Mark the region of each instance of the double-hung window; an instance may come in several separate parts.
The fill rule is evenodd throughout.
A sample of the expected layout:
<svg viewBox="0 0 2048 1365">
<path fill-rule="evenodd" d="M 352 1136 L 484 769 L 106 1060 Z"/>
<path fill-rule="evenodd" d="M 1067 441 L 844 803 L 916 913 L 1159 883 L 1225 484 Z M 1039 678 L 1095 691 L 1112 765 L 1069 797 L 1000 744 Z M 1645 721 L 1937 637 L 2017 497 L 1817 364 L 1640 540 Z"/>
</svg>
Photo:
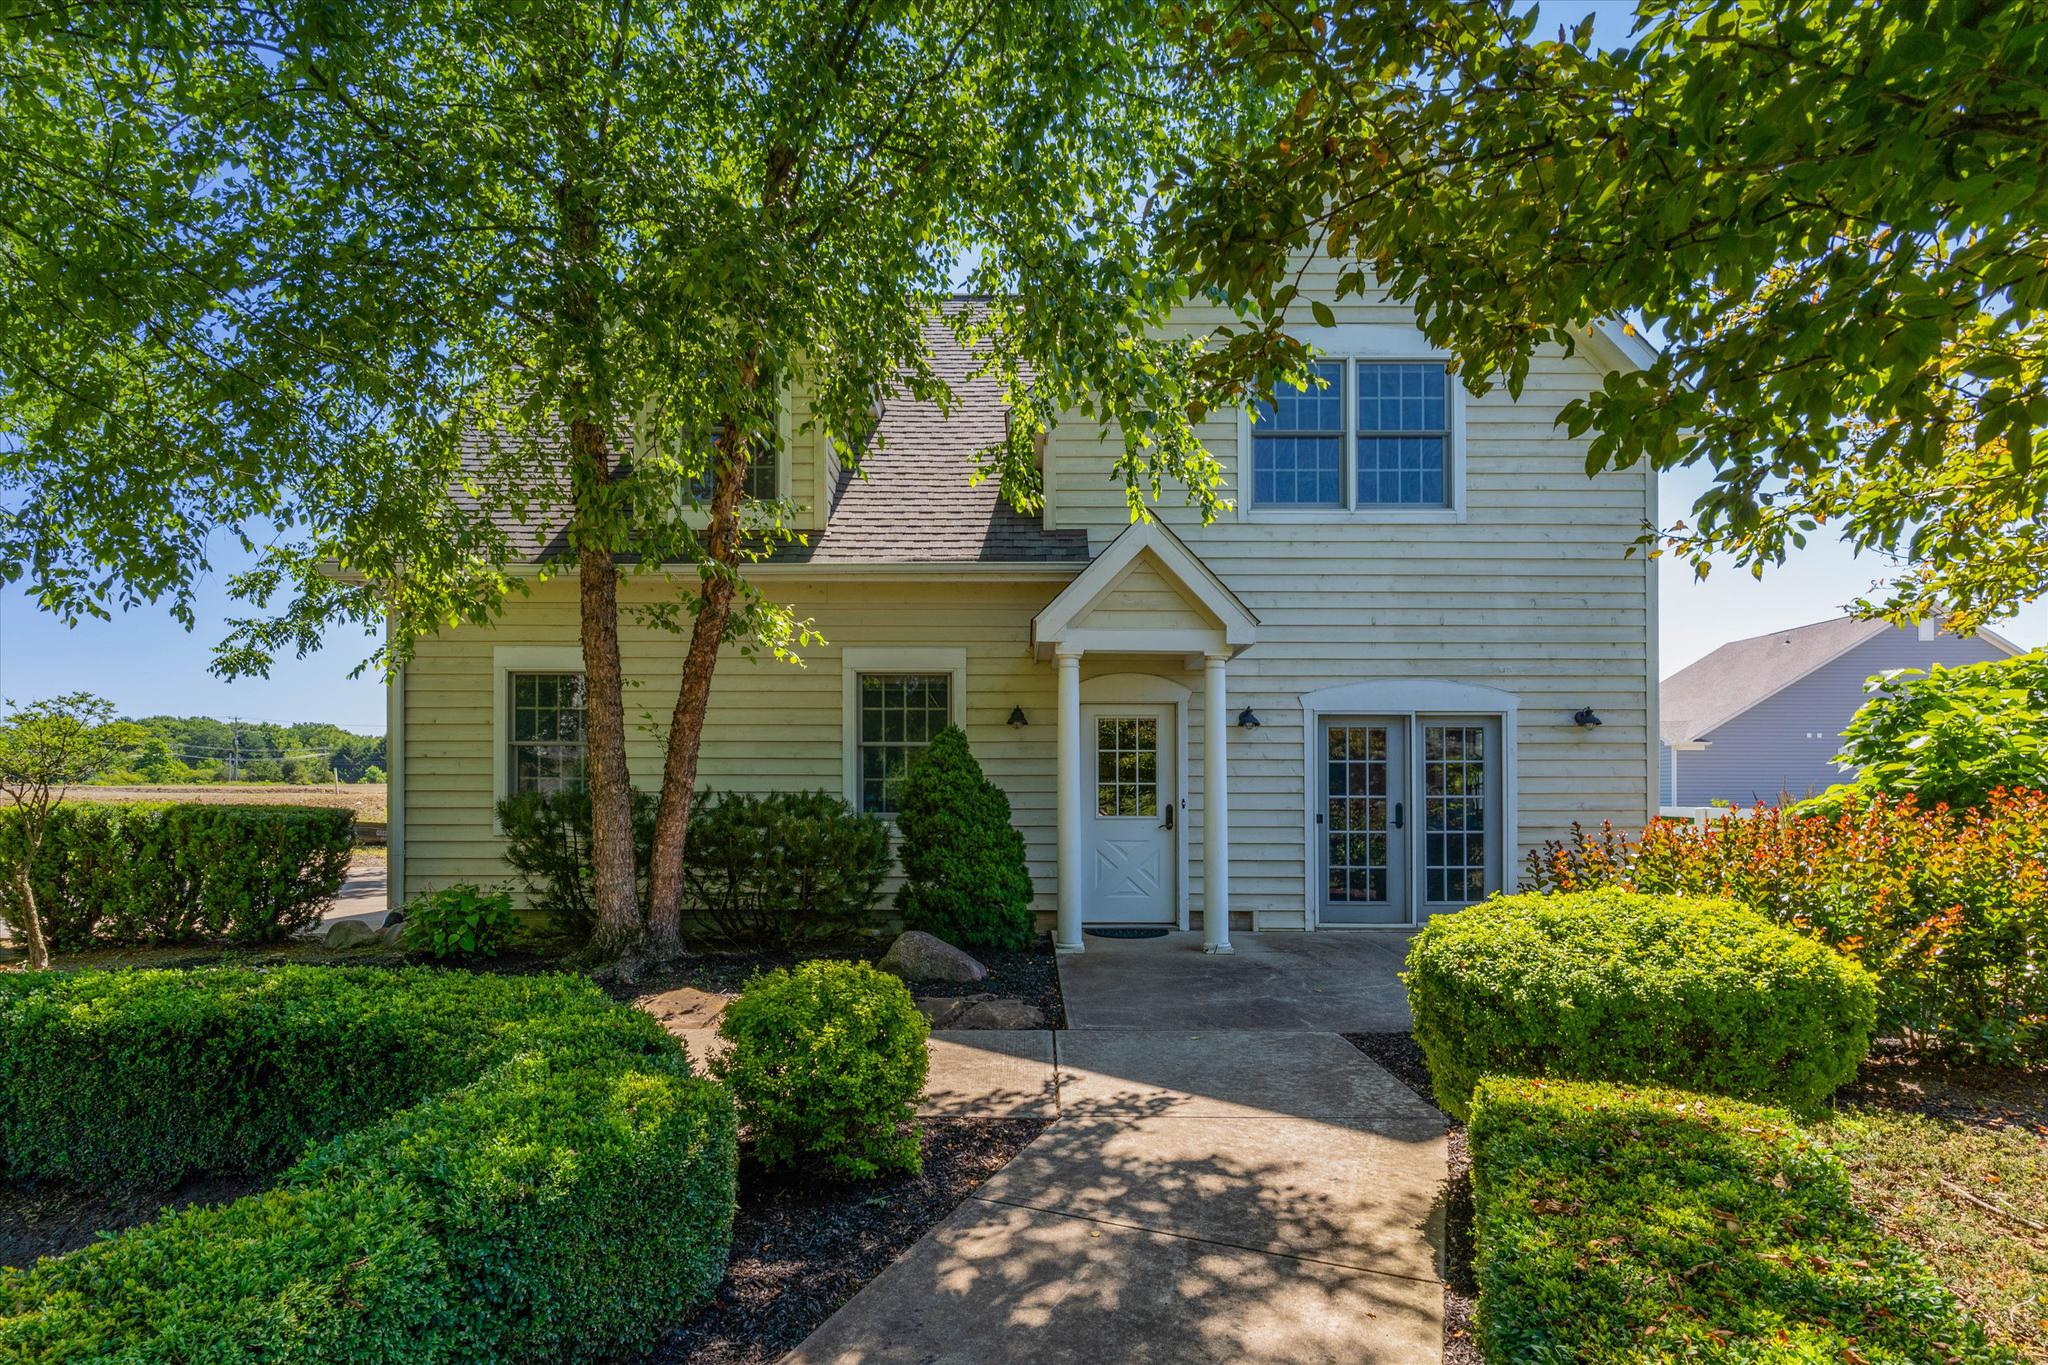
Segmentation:
<svg viewBox="0 0 2048 1365">
<path fill-rule="evenodd" d="M 859 729 L 858 768 L 860 807 L 864 812 L 893 814 L 897 809 L 903 777 L 910 764 L 950 722 L 952 674 L 861 673 L 858 680 Z"/>
<path fill-rule="evenodd" d="M 773 446 L 755 442 L 744 477 L 743 499 L 757 501 L 769 501 L 778 497 L 779 452 Z M 713 495 L 719 431 L 715 429 L 710 436 L 711 448 L 706 458 L 706 467 L 692 481 L 691 493 L 694 500 L 708 506 Z"/>
<path fill-rule="evenodd" d="M 1311 381 L 1305 391 L 1281 382 L 1268 402 L 1258 404 L 1251 432 L 1250 506 L 1255 509 L 1301 509 L 1446 508 L 1454 505 L 1452 405 L 1446 368 L 1438 361 L 1328 360 L 1310 365 Z"/>
<path fill-rule="evenodd" d="M 583 784 L 587 747 L 585 727 L 585 685 L 582 673 L 556 672 L 514 672 L 506 675 L 509 688 L 509 794 L 533 793 L 545 795 Z"/>
</svg>

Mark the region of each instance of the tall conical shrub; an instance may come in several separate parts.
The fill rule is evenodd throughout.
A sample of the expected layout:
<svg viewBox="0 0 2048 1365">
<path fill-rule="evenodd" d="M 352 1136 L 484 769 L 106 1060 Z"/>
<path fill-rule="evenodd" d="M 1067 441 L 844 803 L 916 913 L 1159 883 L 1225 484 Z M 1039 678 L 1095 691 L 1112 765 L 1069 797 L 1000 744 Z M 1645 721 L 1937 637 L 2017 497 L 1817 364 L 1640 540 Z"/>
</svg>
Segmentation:
<svg viewBox="0 0 2048 1365">
<path fill-rule="evenodd" d="M 897 817 L 904 882 L 896 901 L 907 927 L 926 931 L 962 948 L 1028 948 L 1033 938 L 1032 887 L 1025 861 L 1023 836 L 1011 825 L 1010 805 L 1003 791 L 985 777 L 959 727 L 942 729 L 910 766 L 903 781 Z"/>
</svg>

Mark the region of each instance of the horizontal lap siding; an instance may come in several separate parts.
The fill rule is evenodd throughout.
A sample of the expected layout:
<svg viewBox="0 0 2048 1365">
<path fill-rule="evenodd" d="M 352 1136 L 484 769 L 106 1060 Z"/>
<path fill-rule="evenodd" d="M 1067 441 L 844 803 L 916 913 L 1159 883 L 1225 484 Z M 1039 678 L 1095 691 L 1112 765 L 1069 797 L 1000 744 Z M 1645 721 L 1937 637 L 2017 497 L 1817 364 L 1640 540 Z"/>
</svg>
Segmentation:
<svg viewBox="0 0 2048 1365">
<path fill-rule="evenodd" d="M 1487 685 L 1519 697 L 1518 790 L 1520 845 L 1505 873 L 1512 884 L 1528 846 L 1565 833 L 1573 821 L 1639 825 L 1651 807 L 1651 574 L 1643 558 L 1626 556 L 1649 508 L 1648 474 L 1642 469 L 1585 475 L 1585 442 L 1567 438 L 1553 420 L 1562 405 L 1600 382 L 1592 361 L 1558 352 L 1537 358 L 1520 402 L 1501 390 L 1465 400 L 1467 520 L 1462 523 L 1240 521 L 1233 509 L 1205 528 L 1187 507 L 1168 503 L 1156 510 L 1261 620 L 1259 643 L 1229 667 L 1230 713 L 1250 703 L 1263 725 L 1231 734 L 1233 905 L 1274 924 L 1298 920 L 1305 897 L 1301 693 L 1365 679 L 1428 678 Z M 1088 530 L 1098 550 L 1129 524 L 1121 488 L 1103 477 L 1109 466 L 1094 423 L 1075 421 L 1055 430 L 1049 444 L 1054 524 Z M 1233 414 L 1204 427 L 1203 440 L 1223 464 L 1231 499 L 1238 484 L 1240 430 Z M 1339 324 L 1412 325 L 1407 309 L 1355 300 L 1335 305 Z M 1334 288 L 1334 270 L 1319 264 L 1303 284 L 1305 296 Z M 1190 843 L 1200 849 L 1200 782 L 1190 783 Z M 1605 723 L 1588 731 L 1571 723 L 1572 713 L 1590 704 Z"/>
<path fill-rule="evenodd" d="M 967 722 L 971 745 L 985 768 L 1009 793 L 1044 904 L 1050 908 L 1053 871 L 1054 684 L 1051 670 L 1030 658 L 1029 619 L 1062 586 L 1058 581 L 1015 584 L 822 583 L 775 579 L 764 590 L 815 622 L 829 642 L 806 652 L 804 666 L 744 658 L 729 649 L 716 674 L 702 749 L 701 788 L 757 792 L 817 788 L 842 792 L 842 647 L 964 647 L 968 655 Z M 574 584 L 554 582 L 512 604 L 492 630 L 457 629 L 425 642 L 406 672 L 406 886 L 411 893 L 458 881 L 492 882 L 511 876 L 491 820 L 493 767 L 492 652 L 495 646 L 576 644 Z M 658 790 L 663 746 L 686 641 L 628 622 L 621 625 L 629 767 L 637 787 Z M 625 587 L 625 601 L 648 600 L 664 588 L 645 580 Z M 1007 725 L 1013 707 L 1022 705 L 1031 724 L 1021 730 Z"/>
</svg>

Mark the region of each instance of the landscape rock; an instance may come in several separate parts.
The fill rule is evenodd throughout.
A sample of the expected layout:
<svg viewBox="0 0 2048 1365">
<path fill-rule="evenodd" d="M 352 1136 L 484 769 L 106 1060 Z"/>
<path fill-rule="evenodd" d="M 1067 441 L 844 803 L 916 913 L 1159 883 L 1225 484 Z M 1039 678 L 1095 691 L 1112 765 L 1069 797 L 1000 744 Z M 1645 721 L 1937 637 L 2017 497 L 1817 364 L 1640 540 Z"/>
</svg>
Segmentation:
<svg viewBox="0 0 2048 1365">
<path fill-rule="evenodd" d="M 907 981 L 973 982 L 986 979 L 988 970 L 970 955 L 930 934 L 912 930 L 899 935 L 878 964 L 882 970 L 892 973 Z"/>
<path fill-rule="evenodd" d="M 1040 1006 L 1012 997 L 981 994 L 958 997 L 917 996 L 915 1004 L 934 1030 L 950 1029 L 1030 1030 L 1049 1027 L 1047 1019 Z"/>
<path fill-rule="evenodd" d="M 382 945 L 390 947 L 398 947 L 402 946 L 404 927 L 402 923 L 387 922 L 377 935 L 378 941 Z"/>
<path fill-rule="evenodd" d="M 681 987 L 639 997 L 634 1002 L 635 1006 L 652 1015 L 670 1031 L 696 1030 L 715 1028 L 731 997 L 690 987 Z"/>
<path fill-rule="evenodd" d="M 328 949 L 343 950 L 365 946 L 377 942 L 380 932 L 362 920 L 341 920 L 330 926 L 324 936 L 324 944 Z"/>
</svg>

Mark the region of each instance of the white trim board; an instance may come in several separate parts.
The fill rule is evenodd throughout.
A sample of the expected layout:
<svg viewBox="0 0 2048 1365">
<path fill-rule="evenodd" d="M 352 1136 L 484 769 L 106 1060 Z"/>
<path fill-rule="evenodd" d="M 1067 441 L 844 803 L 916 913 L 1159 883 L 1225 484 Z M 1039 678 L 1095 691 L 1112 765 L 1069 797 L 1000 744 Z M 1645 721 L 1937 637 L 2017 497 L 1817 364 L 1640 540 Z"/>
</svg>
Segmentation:
<svg viewBox="0 0 2048 1365">
<path fill-rule="evenodd" d="M 1519 845 L 1518 724 L 1520 699 L 1514 694 L 1476 684 L 1420 679 L 1382 679 L 1337 685 L 1302 694 L 1303 726 L 1302 807 L 1304 924 L 1312 931 L 1320 926 L 1319 861 L 1315 818 L 1321 784 L 1315 779 L 1321 720 L 1326 717 L 1357 716 L 1407 718 L 1412 729 L 1417 715 L 1452 717 L 1475 716 L 1497 719 L 1502 739 L 1500 772 L 1501 814 L 1501 882 L 1505 889 Z M 1408 878 L 1409 919 L 1404 925 L 1368 927 L 1411 927 L 1422 923 L 1421 877 Z"/>
</svg>

